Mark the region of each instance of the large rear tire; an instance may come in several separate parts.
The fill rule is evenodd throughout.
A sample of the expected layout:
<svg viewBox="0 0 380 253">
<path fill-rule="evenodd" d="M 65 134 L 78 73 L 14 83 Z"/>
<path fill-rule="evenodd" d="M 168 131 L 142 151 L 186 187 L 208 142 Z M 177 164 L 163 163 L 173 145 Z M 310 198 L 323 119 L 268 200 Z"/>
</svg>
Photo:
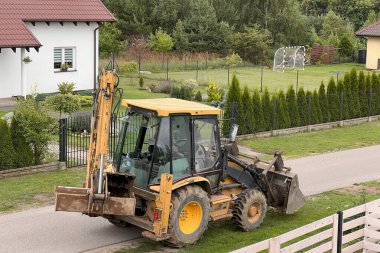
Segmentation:
<svg viewBox="0 0 380 253">
<path fill-rule="evenodd" d="M 168 233 L 171 238 L 164 242 L 170 245 L 170 246 L 179 248 L 196 243 L 199 240 L 206 230 L 208 225 L 210 208 L 210 200 L 206 192 L 200 187 L 196 185 L 190 185 L 175 191 L 172 195 L 172 201 L 173 207 L 169 217 L 169 224 Z"/>
<path fill-rule="evenodd" d="M 129 223 L 114 216 L 112 217 L 107 217 L 106 219 L 112 224 L 118 227 L 129 227 L 132 225 L 130 224 Z"/>
<path fill-rule="evenodd" d="M 233 214 L 232 221 L 236 224 L 238 228 L 244 231 L 249 231 L 254 229 L 260 226 L 264 219 L 267 209 L 267 204 L 265 196 L 263 193 L 257 190 L 249 189 L 251 190 L 246 190 L 238 196 L 238 197 L 235 201 L 233 209 Z"/>
</svg>

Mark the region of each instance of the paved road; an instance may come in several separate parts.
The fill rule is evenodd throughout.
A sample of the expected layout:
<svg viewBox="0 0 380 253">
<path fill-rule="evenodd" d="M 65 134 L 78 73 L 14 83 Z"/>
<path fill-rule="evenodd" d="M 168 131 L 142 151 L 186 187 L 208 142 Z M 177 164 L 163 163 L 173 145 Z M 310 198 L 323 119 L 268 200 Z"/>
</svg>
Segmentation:
<svg viewBox="0 0 380 253">
<path fill-rule="evenodd" d="M 141 232 L 138 228 L 127 228 L 123 229 L 115 227 L 102 218 L 91 218 L 75 213 L 54 212 L 54 207 L 51 206 L 17 213 L 0 216 L 0 252 L 4 253 L 13 252 L 79 252 L 121 242 L 139 237 Z M 362 182 L 371 180 L 380 179 L 380 145 L 375 146 L 320 155 L 287 161 L 286 165 L 292 167 L 293 171 L 299 174 L 301 189 L 306 195 L 310 195 L 329 190 L 348 186 L 356 182 Z"/>
</svg>

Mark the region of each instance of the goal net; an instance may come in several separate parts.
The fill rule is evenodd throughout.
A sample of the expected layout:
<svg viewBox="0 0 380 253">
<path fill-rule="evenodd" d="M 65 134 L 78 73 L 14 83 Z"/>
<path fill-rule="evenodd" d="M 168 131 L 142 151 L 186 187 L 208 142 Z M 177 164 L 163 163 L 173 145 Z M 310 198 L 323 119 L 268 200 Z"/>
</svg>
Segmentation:
<svg viewBox="0 0 380 253">
<path fill-rule="evenodd" d="M 286 67 L 287 68 L 294 69 L 304 69 L 305 63 L 305 47 L 303 46 L 294 46 L 292 47 L 282 47 L 277 50 L 274 56 L 273 72 L 274 71 L 284 71 Z"/>
</svg>

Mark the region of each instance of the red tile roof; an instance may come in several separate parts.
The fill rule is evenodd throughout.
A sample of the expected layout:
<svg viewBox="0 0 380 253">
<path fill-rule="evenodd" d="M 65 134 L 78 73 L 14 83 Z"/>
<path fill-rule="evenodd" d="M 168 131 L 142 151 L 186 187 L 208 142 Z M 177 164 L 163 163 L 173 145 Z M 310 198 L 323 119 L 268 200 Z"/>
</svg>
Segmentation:
<svg viewBox="0 0 380 253">
<path fill-rule="evenodd" d="M 26 26 L 24 22 L 42 21 L 59 22 L 67 21 L 74 22 L 98 22 L 115 21 L 114 17 L 107 9 L 100 0 L 0 0 L 0 48 L 23 47 L 38 47 L 42 45 Z"/>
<path fill-rule="evenodd" d="M 362 29 L 357 32 L 356 33 L 357 36 L 361 36 L 376 37 L 380 37 L 380 21 L 377 22 L 369 26 Z"/>
</svg>

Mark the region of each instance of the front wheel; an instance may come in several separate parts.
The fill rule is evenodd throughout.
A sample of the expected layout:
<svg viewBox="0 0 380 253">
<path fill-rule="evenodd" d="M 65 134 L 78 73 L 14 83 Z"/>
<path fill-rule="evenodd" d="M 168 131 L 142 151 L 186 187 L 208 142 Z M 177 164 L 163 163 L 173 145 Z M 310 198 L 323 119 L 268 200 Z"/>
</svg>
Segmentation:
<svg viewBox="0 0 380 253">
<path fill-rule="evenodd" d="M 244 231 L 249 231 L 254 229 L 260 226 L 265 216 L 267 209 L 267 204 L 265 196 L 263 193 L 257 190 L 249 189 L 251 190 L 246 190 L 238 196 L 235 202 L 233 209 L 233 214 L 232 221 L 236 224 L 238 228 Z"/>
<path fill-rule="evenodd" d="M 173 207 L 169 217 L 169 224 L 168 233 L 171 237 L 166 241 L 170 246 L 177 247 L 183 247 L 194 243 L 198 241 L 207 229 L 209 218 L 210 204 L 210 200 L 206 192 L 200 187 L 196 185 L 190 185 L 175 191 L 172 196 L 172 201 Z"/>
</svg>

